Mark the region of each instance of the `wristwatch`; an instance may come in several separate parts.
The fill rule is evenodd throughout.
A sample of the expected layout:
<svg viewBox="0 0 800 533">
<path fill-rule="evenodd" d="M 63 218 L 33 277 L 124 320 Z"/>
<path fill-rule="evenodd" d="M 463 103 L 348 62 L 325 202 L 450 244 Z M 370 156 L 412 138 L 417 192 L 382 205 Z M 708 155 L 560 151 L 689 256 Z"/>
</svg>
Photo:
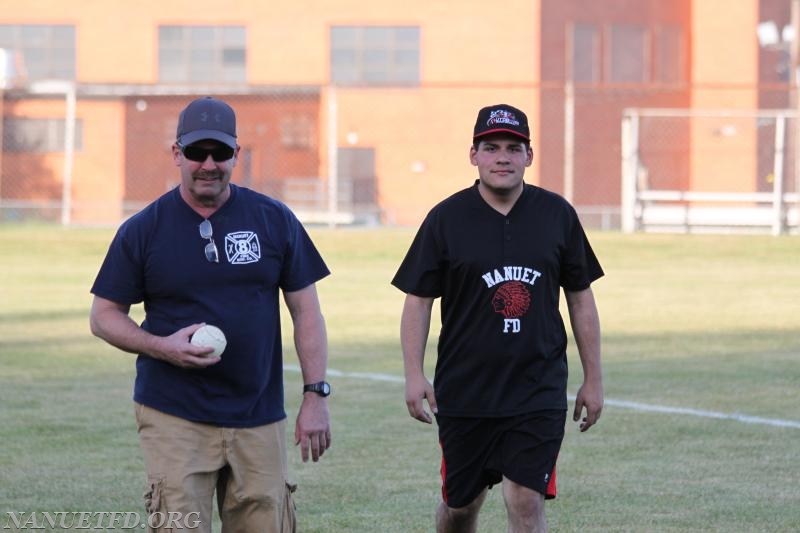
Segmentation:
<svg viewBox="0 0 800 533">
<path fill-rule="evenodd" d="M 310 384 L 305 384 L 303 388 L 303 393 L 308 392 L 313 392 L 323 397 L 329 396 L 331 392 L 330 384 L 325 381 L 321 381 L 316 383 Z"/>
</svg>

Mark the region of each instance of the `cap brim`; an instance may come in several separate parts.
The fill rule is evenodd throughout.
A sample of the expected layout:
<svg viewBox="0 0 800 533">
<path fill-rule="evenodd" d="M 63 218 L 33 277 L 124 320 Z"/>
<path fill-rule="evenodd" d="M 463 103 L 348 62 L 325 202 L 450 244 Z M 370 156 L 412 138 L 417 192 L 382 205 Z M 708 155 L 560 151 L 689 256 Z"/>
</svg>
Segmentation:
<svg viewBox="0 0 800 533">
<path fill-rule="evenodd" d="M 236 138 L 223 132 L 216 130 L 195 130 L 182 136 L 178 139 L 179 143 L 186 146 L 202 140 L 214 140 L 225 144 L 232 148 L 236 149 L 237 143 Z"/>
<path fill-rule="evenodd" d="M 524 139 L 529 142 L 530 138 L 516 131 L 508 129 L 502 128 L 496 128 L 489 130 L 485 131 L 473 136 L 473 140 L 487 135 L 499 133 L 506 133 Z"/>
<path fill-rule="evenodd" d="M 519 132 L 518 131 L 510 130 L 503 128 L 496 128 L 492 130 L 483 131 L 477 135 L 475 135 L 471 138 L 476 139 L 480 137 L 485 137 L 494 133 L 508 133 L 512 135 L 521 139 L 525 139 L 527 141 L 531 141 L 530 137 L 527 137 Z"/>
</svg>

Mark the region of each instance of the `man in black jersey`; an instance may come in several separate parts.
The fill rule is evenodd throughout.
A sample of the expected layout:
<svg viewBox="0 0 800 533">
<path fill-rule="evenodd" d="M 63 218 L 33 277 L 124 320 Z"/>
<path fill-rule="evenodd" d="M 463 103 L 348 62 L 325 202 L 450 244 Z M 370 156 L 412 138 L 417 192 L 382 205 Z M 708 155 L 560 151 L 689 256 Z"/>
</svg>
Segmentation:
<svg viewBox="0 0 800 533">
<path fill-rule="evenodd" d="M 520 110 L 502 103 L 480 109 L 473 134 L 469 160 L 479 171 L 474 185 L 443 200 L 428 213 L 392 283 L 406 294 L 401 323 L 401 341 L 405 367 L 407 407 L 411 416 L 427 424 L 433 421 L 422 405 L 425 400 L 436 417 L 442 451 L 442 500 L 435 515 L 438 532 L 475 532 L 478 514 L 490 486 L 501 482 L 510 532 L 547 531 L 544 500 L 555 497 L 555 463 L 563 439 L 567 408 L 567 335 L 559 309 L 560 294 L 563 289 L 585 379 L 576 396 L 573 418 L 584 432 L 598 421 L 603 404 L 599 318 L 590 283 L 604 275 L 572 206 L 560 196 L 522 181 L 525 170 L 533 160 L 527 116 Z M 433 387 L 425 375 L 423 364 L 433 301 L 441 297 L 442 324 Z"/>
</svg>

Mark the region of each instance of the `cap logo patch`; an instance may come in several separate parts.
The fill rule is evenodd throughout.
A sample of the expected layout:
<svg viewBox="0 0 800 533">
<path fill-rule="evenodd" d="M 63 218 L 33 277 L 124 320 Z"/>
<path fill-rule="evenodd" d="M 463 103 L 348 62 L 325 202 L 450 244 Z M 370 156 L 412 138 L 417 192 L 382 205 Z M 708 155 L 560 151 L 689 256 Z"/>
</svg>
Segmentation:
<svg viewBox="0 0 800 533">
<path fill-rule="evenodd" d="M 487 121 L 487 126 L 491 126 L 505 124 L 515 126 L 520 126 L 520 122 L 516 118 L 514 114 L 506 110 L 501 109 L 497 110 L 493 110 L 490 115 L 489 119 Z"/>
<path fill-rule="evenodd" d="M 528 141 L 530 140 L 530 135 L 527 118 L 524 112 L 507 104 L 497 104 L 499 105 L 488 106 L 481 109 L 478 114 L 473 132 L 473 140 L 484 135 L 503 132 L 521 137 Z"/>
</svg>

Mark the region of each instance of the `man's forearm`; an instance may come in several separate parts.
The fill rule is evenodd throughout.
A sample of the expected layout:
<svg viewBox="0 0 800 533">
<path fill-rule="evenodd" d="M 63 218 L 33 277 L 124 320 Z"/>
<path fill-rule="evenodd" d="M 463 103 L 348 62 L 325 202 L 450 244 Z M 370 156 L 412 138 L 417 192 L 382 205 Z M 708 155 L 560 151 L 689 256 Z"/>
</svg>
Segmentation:
<svg viewBox="0 0 800 533">
<path fill-rule="evenodd" d="M 143 330 L 127 313 L 129 308 L 96 298 L 92 305 L 90 316 L 90 328 L 92 333 L 120 350 L 131 353 L 149 353 L 153 348 L 154 336 Z"/>
<path fill-rule="evenodd" d="M 408 295 L 405 302 L 401 319 L 401 344 L 404 362 L 405 376 L 424 374 L 424 362 L 425 350 L 429 333 L 430 325 L 432 301 L 431 299 L 417 297 L 412 295 Z"/>
<path fill-rule="evenodd" d="M 285 292 L 284 296 L 291 315 L 294 331 L 294 341 L 303 377 L 304 383 L 314 383 L 325 379 L 328 355 L 328 349 L 326 328 L 315 285 L 313 284 L 295 292 Z"/>
<path fill-rule="evenodd" d="M 601 337 L 599 316 L 591 288 L 575 293 L 567 293 L 567 301 L 573 333 L 575 338 L 584 374 L 584 380 L 602 382 L 601 351 Z"/>
<path fill-rule="evenodd" d="M 326 326 L 321 313 L 313 313 L 308 316 L 301 317 L 295 322 L 294 341 L 303 377 L 304 383 L 313 383 L 324 380 L 326 375 L 328 354 Z"/>
</svg>

